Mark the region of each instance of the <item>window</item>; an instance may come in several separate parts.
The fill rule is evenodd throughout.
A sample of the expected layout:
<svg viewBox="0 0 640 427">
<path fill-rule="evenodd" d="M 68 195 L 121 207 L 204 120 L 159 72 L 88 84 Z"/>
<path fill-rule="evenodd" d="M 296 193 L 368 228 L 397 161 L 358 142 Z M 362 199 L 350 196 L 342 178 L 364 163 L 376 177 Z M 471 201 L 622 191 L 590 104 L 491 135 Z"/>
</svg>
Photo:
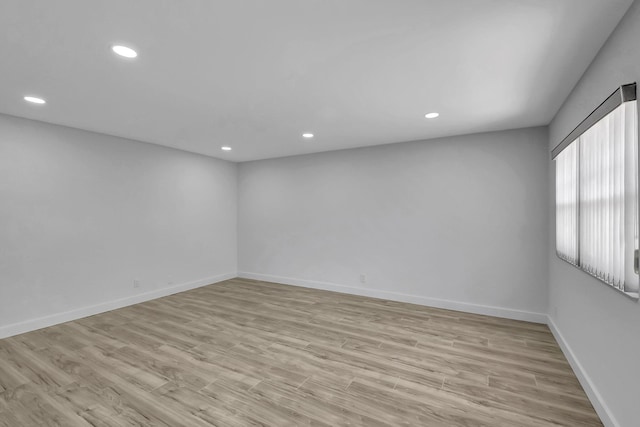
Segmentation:
<svg viewBox="0 0 640 427">
<path fill-rule="evenodd" d="M 557 147 L 553 151 L 556 173 L 556 250 L 559 257 L 606 283 L 632 297 L 637 298 L 639 285 L 638 272 L 638 149 L 637 104 L 634 84 L 623 86 L 610 97 Z"/>
</svg>

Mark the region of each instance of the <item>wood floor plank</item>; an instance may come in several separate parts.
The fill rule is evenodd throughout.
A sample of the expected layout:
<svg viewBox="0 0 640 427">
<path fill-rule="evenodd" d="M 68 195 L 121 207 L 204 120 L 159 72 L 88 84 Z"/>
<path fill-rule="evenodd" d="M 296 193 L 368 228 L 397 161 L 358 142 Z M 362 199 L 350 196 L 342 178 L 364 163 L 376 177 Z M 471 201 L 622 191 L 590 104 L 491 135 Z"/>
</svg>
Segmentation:
<svg viewBox="0 0 640 427">
<path fill-rule="evenodd" d="M 179 426 L 406 426 L 598 426 L 602 425 L 549 329 L 544 325 L 245 279 L 235 279 L 10 338 L 0 341 L 0 426 Z"/>
</svg>

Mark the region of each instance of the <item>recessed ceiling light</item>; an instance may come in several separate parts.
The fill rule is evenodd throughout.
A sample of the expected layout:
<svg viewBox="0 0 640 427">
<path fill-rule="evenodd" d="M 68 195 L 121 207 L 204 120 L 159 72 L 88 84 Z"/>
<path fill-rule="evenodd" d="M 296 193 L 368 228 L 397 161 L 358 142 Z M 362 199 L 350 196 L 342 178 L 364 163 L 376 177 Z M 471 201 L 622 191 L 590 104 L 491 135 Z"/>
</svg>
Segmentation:
<svg viewBox="0 0 640 427">
<path fill-rule="evenodd" d="M 47 102 L 43 99 L 38 97 L 30 96 L 24 96 L 24 100 L 29 102 L 31 103 L 40 104 L 44 104 Z"/>
<path fill-rule="evenodd" d="M 304 136 L 302 137 L 309 139 L 314 137 L 314 134 L 310 133 L 305 133 L 301 135 Z"/>
<path fill-rule="evenodd" d="M 118 55 L 128 58 L 135 58 L 139 55 L 136 51 L 131 48 L 125 46 L 119 45 L 115 45 L 113 46 L 112 47 L 112 51 Z"/>
<path fill-rule="evenodd" d="M 426 113 L 425 117 L 429 119 L 437 118 L 439 115 L 440 114 L 436 112 Z"/>
<path fill-rule="evenodd" d="M 232 148 L 228 146 L 224 146 L 220 148 L 224 151 L 231 151 L 232 149 Z"/>
</svg>

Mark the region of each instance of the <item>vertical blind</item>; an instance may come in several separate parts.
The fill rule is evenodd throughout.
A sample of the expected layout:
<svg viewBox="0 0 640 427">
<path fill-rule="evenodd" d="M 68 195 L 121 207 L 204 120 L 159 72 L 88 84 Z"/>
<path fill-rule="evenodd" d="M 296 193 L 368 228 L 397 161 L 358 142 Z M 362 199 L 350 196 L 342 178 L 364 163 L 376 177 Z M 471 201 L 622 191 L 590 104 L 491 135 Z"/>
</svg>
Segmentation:
<svg viewBox="0 0 640 427">
<path fill-rule="evenodd" d="M 623 104 L 592 127 L 580 137 L 580 204 L 579 208 L 581 217 L 579 233 L 580 249 L 580 264 L 584 270 L 619 289 L 623 289 L 625 280 L 625 188 L 633 184 L 632 180 L 625 181 L 625 158 L 634 156 L 633 144 L 625 144 L 625 117 L 629 105 Z"/>
<path fill-rule="evenodd" d="M 578 142 L 573 142 L 555 158 L 556 174 L 556 248 L 559 257 L 573 264 L 577 264 L 578 260 L 578 148 Z"/>
<path fill-rule="evenodd" d="M 637 102 L 633 101 L 623 103 L 591 127 L 556 156 L 556 245 L 558 256 L 623 292 L 638 294 L 638 277 L 634 270 L 634 257 L 638 244 L 638 228 L 637 149 Z"/>
</svg>

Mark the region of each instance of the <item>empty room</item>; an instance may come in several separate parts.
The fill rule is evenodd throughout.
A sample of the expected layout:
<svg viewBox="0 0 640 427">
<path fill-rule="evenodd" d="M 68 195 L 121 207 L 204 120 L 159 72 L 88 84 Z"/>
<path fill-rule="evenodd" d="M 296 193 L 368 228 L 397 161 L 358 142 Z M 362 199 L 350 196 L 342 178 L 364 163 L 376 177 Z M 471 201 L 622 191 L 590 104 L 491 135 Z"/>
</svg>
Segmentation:
<svg viewBox="0 0 640 427">
<path fill-rule="evenodd" d="M 436 426 L 579 426 L 640 427 L 639 178 L 637 83 L 640 78 L 640 0 L 0 0 L 0 427 L 43 426 Z"/>
</svg>

